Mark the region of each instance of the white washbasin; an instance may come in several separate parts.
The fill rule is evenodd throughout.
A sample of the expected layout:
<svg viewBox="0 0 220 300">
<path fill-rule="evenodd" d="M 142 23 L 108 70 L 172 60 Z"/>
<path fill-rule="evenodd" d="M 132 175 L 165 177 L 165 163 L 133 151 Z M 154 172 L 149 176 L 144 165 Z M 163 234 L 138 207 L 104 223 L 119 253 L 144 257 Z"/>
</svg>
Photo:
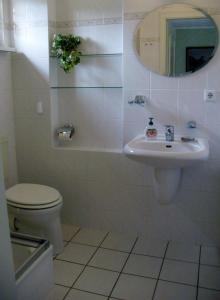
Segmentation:
<svg viewBox="0 0 220 300">
<path fill-rule="evenodd" d="M 154 140 L 151 140 L 142 135 L 137 137 L 124 146 L 124 153 L 132 158 L 137 160 L 141 160 L 147 164 L 155 167 L 162 168 L 180 168 L 194 164 L 202 161 L 207 159 L 209 155 L 209 145 L 207 140 L 202 138 L 198 138 L 193 142 L 182 142 L 180 137 L 176 137 L 174 142 L 167 142 L 164 138 L 160 137 Z"/>
</svg>

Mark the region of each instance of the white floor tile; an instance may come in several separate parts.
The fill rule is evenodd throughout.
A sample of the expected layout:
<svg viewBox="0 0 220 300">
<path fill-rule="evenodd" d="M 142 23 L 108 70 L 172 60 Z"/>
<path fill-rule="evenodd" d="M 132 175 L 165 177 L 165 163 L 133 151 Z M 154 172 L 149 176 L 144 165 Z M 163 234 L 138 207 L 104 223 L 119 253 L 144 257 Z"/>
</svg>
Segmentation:
<svg viewBox="0 0 220 300">
<path fill-rule="evenodd" d="M 196 287 L 192 287 L 190 286 L 160 281 L 159 280 L 155 295 L 154 300 L 196 300 Z"/>
<path fill-rule="evenodd" d="M 145 256 L 137 255 L 132 254 L 129 258 L 127 263 L 123 271 L 123 273 L 127 273 L 137 275 L 155 278 L 159 278 L 158 277 L 162 263 L 162 259 L 160 258 L 149 257 Z"/>
<path fill-rule="evenodd" d="M 69 293 L 67 297 L 66 296 L 65 300 L 107 300 L 107 297 L 101 296 L 94 294 L 93 294 L 86 292 L 80 291 L 73 289 L 69 292 Z"/>
<path fill-rule="evenodd" d="M 109 233 L 109 234 L 102 244 L 101 247 L 106 248 L 113 249 L 121 251 L 130 252 L 135 242 L 136 238 L 136 237 L 133 236 L 131 237 L 119 234 L 111 233 Z"/>
<path fill-rule="evenodd" d="M 75 234 L 76 234 L 79 229 L 79 227 L 77 226 L 66 224 L 62 224 L 62 228 L 63 238 L 64 241 L 70 241 Z"/>
<path fill-rule="evenodd" d="M 164 263 L 160 276 L 160 279 L 162 279 L 174 282 L 195 285 L 197 284 L 198 270 L 198 265 L 196 264 L 186 262 L 182 262 L 167 260 L 165 260 Z"/>
<path fill-rule="evenodd" d="M 220 290 L 220 268 L 218 267 L 207 266 L 201 265 L 200 267 L 199 286 L 201 287 L 213 289 Z"/>
<path fill-rule="evenodd" d="M 60 284 L 69 287 L 71 287 L 74 282 L 77 278 L 83 269 L 83 266 L 78 265 L 76 264 L 60 261 L 55 260 L 54 263 L 54 281 L 56 284 Z"/>
<path fill-rule="evenodd" d="M 62 286 L 54 285 L 54 286 L 46 300 L 63 300 L 69 289 L 70 288 L 67 288 Z"/>
<path fill-rule="evenodd" d="M 199 261 L 200 246 L 189 245 L 175 242 L 170 242 L 168 248 L 166 255 L 166 258 L 171 259 L 181 260 L 185 261 L 198 263 Z"/>
<path fill-rule="evenodd" d="M 108 296 L 110 293 L 118 277 L 118 273 L 113 272 L 104 270 L 97 269 L 89 267 L 87 267 L 74 286 L 75 288 L 86 291 L 100 294 Z"/>
<path fill-rule="evenodd" d="M 92 259 L 89 264 L 91 266 L 98 267 L 114 271 L 118 271 L 119 272 L 121 271 L 128 256 L 128 254 L 126 253 L 115 251 L 107 249 L 102 249 L 100 248 Z"/>
<path fill-rule="evenodd" d="M 220 291 L 217 291 L 205 289 L 199 288 L 198 296 L 198 300 L 219 300 L 220 298 Z"/>
<path fill-rule="evenodd" d="M 73 241 L 77 243 L 80 243 L 95 246 L 99 246 L 99 245 L 102 241 L 106 235 L 107 233 L 107 232 L 99 230 L 96 230 L 84 228 L 85 229 L 81 229 L 78 234 L 74 237 Z"/>
<path fill-rule="evenodd" d="M 63 252 L 57 257 L 59 259 L 82 264 L 87 264 L 90 259 L 96 250 L 97 248 L 95 247 L 77 244 L 71 243 L 65 247 Z"/>
<path fill-rule="evenodd" d="M 167 242 L 165 241 L 153 240 L 141 238 L 139 238 L 134 248 L 133 253 L 145 255 L 155 256 L 158 257 L 162 257 L 164 256 L 167 244 Z"/>
<path fill-rule="evenodd" d="M 209 265 L 220 266 L 220 249 L 215 247 L 207 247 L 203 246 L 202 248 L 201 255 L 201 264 L 205 264 Z"/>
<path fill-rule="evenodd" d="M 120 277 L 118 282 L 112 294 L 112 297 L 129 300 L 151 300 L 152 298 L 156 283 L 156 281 L 157 280 L 140 277 L 129 275 L 122 274 Z"/>
</svg>

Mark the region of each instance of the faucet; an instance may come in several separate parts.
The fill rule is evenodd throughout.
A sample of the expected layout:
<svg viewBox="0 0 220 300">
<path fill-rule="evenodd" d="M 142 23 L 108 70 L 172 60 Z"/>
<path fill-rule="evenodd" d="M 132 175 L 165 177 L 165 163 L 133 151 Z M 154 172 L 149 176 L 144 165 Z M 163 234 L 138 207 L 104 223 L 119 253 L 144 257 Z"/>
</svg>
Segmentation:
<svg viewBox="0 0 220 300">
<path fill-rule="evenodd" d="M 172 125 L 166 125 L 165 128 L 165 135 L 166 141 L 171 142 L 175 141 L 174 140 L 174 126 Z"/>
</svg>

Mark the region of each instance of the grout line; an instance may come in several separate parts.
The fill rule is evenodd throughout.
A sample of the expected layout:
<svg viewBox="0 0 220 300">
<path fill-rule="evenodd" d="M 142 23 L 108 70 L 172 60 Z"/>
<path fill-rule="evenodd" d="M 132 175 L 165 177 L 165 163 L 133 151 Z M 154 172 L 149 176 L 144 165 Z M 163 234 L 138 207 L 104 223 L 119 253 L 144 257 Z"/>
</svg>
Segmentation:
<svg viewBox="0 0 220 300">
<path fill-rule="evenodd" d="M 122 274 L 125 267 L 132 253 L 133 249 L 134 249 L 136 244 L 138 240 L 138 236 L 135 240 L 133 245 L 126 260 L 125 261 L 125 262 L 122 268 L 116 281 L 112 288 L 112 289 L 108 297 L 108 300 L 111 298 L 113 291 L 117 284 L 121 275 Z"/>
<path fill-rule="evenodd" d="M 213 265 L 209 264 L 200 263 L 201 266 L 206 266 L 216 268 L 220 268 L 220 265 L 215 265 L 211 264 Z"/>
<path fill-rule="evenodd" d="M 63 284 L 55 283 L 53 284 L 55 285 L 67 288 L 68 289 L 72 288 Z"/>
<path fill-rule="evenodd" d="M 84 266 L 87 264 L 79 263 L 80 262 L 71 261 L 64 259 L 57 258 L 54 260 L 65 262 L 72 264 L 75 264 L 80 266 Z"/>
<path fill-rule="evenodd" d="M 90 294 L 95 295 L 106 297 L 109 297 L 103 294 L 101 294 L 94 292 L 88 291 L 77 288 L 73 288 L 65 286 L 66 285 L 58 284 L 53 284 L 55 285 L 69 289 L 68 290 L 67 292 L 68 294 L 71 290 L 75 290 L 83 292 Z M 122 299 L 114 298 L 113 296 L 113 299 L 121 300 Z M 68 295 L 66 294 L 64 297 L 65 297 Z M 65 298 L 61 299 L 64 300 L 64 299 Z"/>
<path fill-rule="evenodd" d="M 129 251 L 119 250 L 113 248 L 103 247 L 102 246 L 99 248 L 103 249 L 110 250 L 123 253 L 129 254 L 130 252 Z"/>
<path fill-rule="evenodd" d="M 145 276 L 129 273 L 123 272 L 124 269 L 131 255 L 144 256 L 156 258 L 161 259 L 162 257 L 162 262 L 160 270 L 155 287 L 152 299 L 153 300 L 155 296 L 156 291 L 159 281 L 174 283 L 187 286 L 196 287 L 196 300 L 198 300 L 199 281 L 200 271 L 200 266 L 205 264 L 201 264 L 201 254 L 202 246 L 200 245 L 199 257 L 199 261 L 198 263 L 175 259 L 166 259 L 166 255 L 169 245 L 169 240 L 167 243 L 166 249 L 163 257 L 153 256 L 150 255 L 133 253 L 133 251 L 138 240 L 138 236 L 136 239 L 130 252 L 122 251 L 115 249 L 101 247 L 101 246 L 109 233 L 108 231 L 98 246 L 86 244 L 72 242 L 73 238 L 80 232 L 81 228 L 79 228 L 73 235 L 71 239 L 67 242 L 66 246 L 69 244 L 79 244 L 89 246 L 96 248 L 96 250 L 91 257 L 88 262 L 84 265 L 79 263 L 61 259 L 57 258 L 55 259 L 59 261 L 64 261 L 66 262 L 83 266 L 83 268 L 71 287 L 60 284 L 54 283 L 55 285 L 62 286 L 68 289 L 65 296 L 64 296 L 63 300 L 65 300 L 69 293 L 73 289 L 86 292 L 91 294 L 100 295 L 108 298 L 108 300 L 111 298 L 120 300 L 120 299 L 112 297 L 112 293 L 118 282 L 122 274 L 151 279 L 155 280 L 155 278 L 149 276 Z M 88 265 L 91 268 L 113 272 L 118 273 L 118 277 L 109 295 L 109 296 L 96 293 L 75 288 L 73 287 L 85 270 Z M 165 260 L 177 261 L 181 262 L 185 262 L 193 264 L 198 264 L 198 275 L 197 284 L 195 285 L 188 284 L 179 282 L 160 279 L 160 276 Z M 128 256 L 120 272 L 112 270 L 99 267 L 91 266 L 89 264 L 99 249 L 105 249 L 123 253 L 128 254 Z M 199 287 L 211 291 L 218 291 L 220 290 L 204 287 Z M 206 265 L 213 267 L 220 267 L 220 266 L 210 265 Z"/>
<path fill-rule="evenodd" d="M 194 265 L 198 265 L 199 263 L 200 262 L 195 262 L 186 260 L 170 258 L 165 258 L 166 260 L 179 262 L 192 264 Z M 155 256 L 151 255 L 143 254 L 132 252 L 133 255 L 147 257 L 158 259 L 163 259 L 163 256 Z M 99 247 L 100 249 L 109 250 L 115 252 L 123 253 L 128 255 L 130 253 L 128 252 L 115 249 L 100 247 Z M 69 243 L 72 244 L 76 244 L 84 246 L 88 246 L 91 247 L 96 248 L 99 246 L 95 246 L 90 244 L 71 242 Z M 220 268 L 220 264 L 219 266 L 206 264 L 201 264 L 201 265 L 213 267 Z M 57 258 L 55 259 L 62 260 L 69 262 L 76 263 L 76 262 L 64 260 L 64 259 Z"/>
<path fill-rule="evenodd" d="M 199 256 L 199 260 L 198 273 L 197 281 L 196 292 L 196 300 L 198 300 L 199 287 L 200 273 L 200 268 L 201 258 L 201 254 L 202 246 L 200 246 Z"/>
<path fill-rule="evenodd" d="M 177 259 L 169 258 L 165 258 L 166 261 L 171 261 L 185 263 L 195 265 L 199 265 L 199 262 L 194 262 L 185 260 Z"/>
<path fill-rule="evenodd" d="M 101 245 L 107 237 L 109 233 L 108 231 L 102 240 L 99 244 L 96 250 L 92 255 L 87 263 L 82 270 L 73 283 L 70 289 L 70 290 L 74 288 L 74 286 L 80 277 L 83 273 L 90 262 L 97 252 Z M 65 300 L 67 296 L 70 293 L 68 292 L 66 296 L 65 296 L 63 300 Z"/>
<path fill-rule="evenodd" d="M 69 244 L 73 237 L 74 238 L 76 236 L 81 229 L 80 226 L 77 231 L 74 233 L 69 241 L 63 240 L 63 243 L 66 243 L 64 246 L 65 249 Z M 53 260 L 56 260 L 57 258 L 61 253 L 56 255 L 53 257 Z"/>
<path fill-rule="evenodd" d="M 72 236 L 68 241 L 65 241 L 63 242 L 67 242 L 66 243 L 65 247 L 67 247 L 71 242 L 74 237 L 80 232 L 81 228 L 79 227 L 78 229 Z"/>
<path fill-rule="evenodd" d="M 86 243 L 84 243 L 80 242 L 70 241 L 70 244 L 76 244 L 86 246 L 94 247 L 98 247 L 103 248 L 98 245 L 100 244 L 96 245 L 92 244 L 94 245 Z"/>
<path fill-rule="evenodd" d="M 64 300 L 69 293 L 71 289 L 72 288 L 69 288 L 62 299 L 63 300 Z"/>
<path fill-rule="evenodd" d="M 73 233 L 73 235 L 69 241 L 69 244 L 73 239 L 82 229 L 80 226 L 79 228 L 76 232 L 74 235 Z"/>
<path fill-rule="evenodd" d="M 199 288 L 211 291 L 220 292 L 220 289 L 206 288 L 208 287 L 199 286 Z"/>
<path fill-rule="evenodd" d="M 199 262 L 195 262 L 181 259 L 167 258 L 166 259 L 167 260 L 180 262 L 193 264 L 198 266 Z M 132 252 L 133 255 L 148 257 L 154 258 L 158 258 L 163 259 L 163 256 L 157 256 L 145 254 L 138 253 Z M 100 246 L 99 248 L 101 249 L 110 250 L 116 252 L 124 253 L 126 254 L 130 254 L 130 252 L 121 250 L 119 250 L 111 248 L 104 247 Z M 90 244 L 81 243 L 77 242 L 69 242 L 72 244 L 78 244 L 93 247 L 98 247 Z M 218 267 L 218 265 L 202 264 L 200 265 L 203 265 L 213 267 L 220 268 L 220 264 Z"/>
<path fill-rule="evenodd" d="M 159 281 L 162 270 L 165 260 L 166 255 L 168 250 L 169 244 L 170 243 L 168 240 L 165 252 L 163 258 L 160 270 L 158 275 L 157 280 L 154 291 L 152 298 L 152 300 L 154 299 L 156 292 L 156 291 Z"/>
<path fill-rule="evenodd" d="M 89 265 L 87 266 L 94 269 L 96 269 L 106 271 L 117 273 L 120 275 L 120 273 L 126 275 L 128 275 L 141 278 L 153 279 L 153 280 L 157 279 L 157 278 L 149 276 L 140 275 L 133 273 L 121 272 L 108 269 L 103 268 L 101 267 L 97 267 Z M 187 286 L 196 287 L 196 285 L 188 284 L 189 283 L 184 283 L 176 281 L 172 281 L 164 279 L 160 279 L 160 281 L 171 283 L 174 283 L 183 285 Z M 69 261 L 57 259 L 58 261 L 62 261 L 67 262 L 72 264 L 76 264 L 82 266 L 86 266 L 83 264 L 81 264 Z M 70 287 L 60 284 L 56 283 L 56 285 L 60 285 L 68 288 Z M 207 288 L 205 289 L 209 289 L 211 288 Z M 215 289 L 210 289 L 213 290 Z"/>
<path fill-rule="evenodd" d="M 109 297 L 107 296 L 106 295 L 95 292 L 91 292 L 91 291 L 84 290 L 77 288 L 71 288 L 71 290 L 75 290 L 83 292 L 90 294 L 95 295 L 106 297 Z"/>
</svg>

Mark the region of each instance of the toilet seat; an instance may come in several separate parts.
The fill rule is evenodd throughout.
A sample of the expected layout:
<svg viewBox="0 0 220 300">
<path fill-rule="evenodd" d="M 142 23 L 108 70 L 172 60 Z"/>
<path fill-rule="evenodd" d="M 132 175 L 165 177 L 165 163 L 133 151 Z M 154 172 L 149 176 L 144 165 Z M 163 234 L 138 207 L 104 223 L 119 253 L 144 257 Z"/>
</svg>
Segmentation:
<svg viewBox="0 0 220 300">
<path fill-rule="evenodd" d="M 58 205 L 62 203 L 62 197 L 59 192 L 55 189 L 47 186 L 35 184 L 18 184 L 6 190 L 6 197 L 8 205 L 12 206 L 16 208 L 36 210 L 50 208 Z"/>
</svg>

